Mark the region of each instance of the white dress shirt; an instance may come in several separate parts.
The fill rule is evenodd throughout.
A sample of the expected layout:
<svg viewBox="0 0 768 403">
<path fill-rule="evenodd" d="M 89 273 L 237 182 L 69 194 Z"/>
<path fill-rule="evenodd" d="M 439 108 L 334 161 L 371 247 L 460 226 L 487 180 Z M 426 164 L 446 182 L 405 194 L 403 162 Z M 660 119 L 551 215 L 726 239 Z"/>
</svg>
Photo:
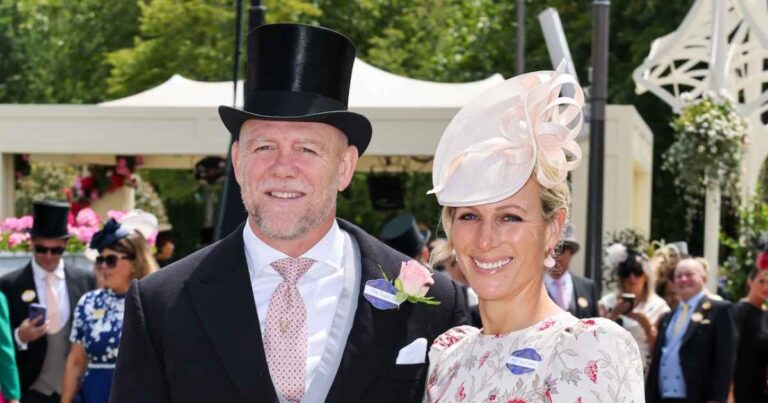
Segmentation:
<svg viewBox="0 0 768 403">
<path fill-rule="evenodd" d="M 62 326 L 67 323 L 70 317 L 70 304 L 64 269 L 64 262 L 62 258 L 53 273 L 55 275 L 54 282 L 54 289 L 58 298 L 59 308 L 59 318 Z M 46 278 L 49 272 L 38 265 L 33 257 L 31 263 L 38 302 L 47 307 L 47 285 Z M 14 331 L 14 337 L 17 344 L 17 348 L 22 351 L 26 350 L 28 347 L 27 343 L 22 343 L 18 335 L 18 327 Z"/>
<path fill-rule="evenodd" d="M 354 253 L 345 246 L 352 244 L 346 240 L 351 236 L 340 229 L 334 220 L 333 226 L 323 238 L 308 251 L 300 256 L 316 260 L 310 268 L 297 282 L 297 286 L 304 303 L 306 311 L 308 339 L 305 379 L 305 391 L 310 385 L 327 344 L 330 327 L 333 322 L 344 283 L 344 273 L 343 262 L 345 254 Z M 262 336 L 264 335 L 269 304 L 274 291 L 283 280 L 282 276 L 270 266 L 272 262 L 289 256 L 269 246 L 255 235 L 249 225 L 244 225 L 243 236 L 247 263 Z"/>
<path fill-rule="evenodd" d="M 566 271 L 559 279 L 563 288 L 564 301 L 566 305 L 565 309 L 567 310 L 571 308 L 573 298 L 574 290 L 572 278 L 570 271 Z M 551 297 L 557 302 L 556 298 L 557 298 L 556 294 L 555 279 L 553 278 L 545 270 L 545 277 L 544 275 L 546 289 Z"/>
</svg>

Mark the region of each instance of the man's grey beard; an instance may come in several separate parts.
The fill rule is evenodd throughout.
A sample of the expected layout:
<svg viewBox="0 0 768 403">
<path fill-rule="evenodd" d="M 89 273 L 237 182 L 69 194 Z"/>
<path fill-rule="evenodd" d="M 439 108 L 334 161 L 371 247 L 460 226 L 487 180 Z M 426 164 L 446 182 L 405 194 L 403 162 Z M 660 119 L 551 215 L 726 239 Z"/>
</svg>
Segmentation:
<svg viewBox="0 0 768 403">
<path fill-rule="evenodd" d="M 336 192 L 330 192 L 324 195 L 327 199 L 320 202 L 318 206 L 311 206 L 309 211 L 292 227 L 288 228 L 276 228 L 280 226 L 274 224 L 274 218 L 268 217 L 260 209 L 258 203 L 252 203 L 249 205 L 246 201 L 246 188 L 241 188 L 241 197 L 249 216 L 257 226 L 267 237 L 277 240 L 295 240 L 321 224 L 330 216 L 335 214 L 336 206 Z"/>
</svg>

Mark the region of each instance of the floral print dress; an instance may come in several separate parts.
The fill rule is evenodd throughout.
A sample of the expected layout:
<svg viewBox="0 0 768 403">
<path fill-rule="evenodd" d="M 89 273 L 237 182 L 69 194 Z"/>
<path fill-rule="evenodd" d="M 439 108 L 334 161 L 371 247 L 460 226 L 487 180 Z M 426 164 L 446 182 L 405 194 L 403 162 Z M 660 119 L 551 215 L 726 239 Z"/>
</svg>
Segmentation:
<svg viewBox="0 0 768 403">
<path fill-rule="evenodd" d="M 74 311 L 74 320 L 70 337 L 70 341 L 84 346 L 88 359 L 88 367 L 84 375 L 82 384 L 81 395 L 85 403 L 100 402 L 108 402 L 109 394 L 117 356 L 123 322 L 125 294 L 116 294 L 110 290 L 100 289 L 86 293 L 82 296 Z"/>
<path fill-rule="evenodd" d="M 436 339 L 429 353 L 430 364 L 425 397 L 425 402 L 513 402 L 517 403 L 550 402 L 584 403 L 589 402 L 644 402 L 643 363 L 635 341 L 628 332 L 612 321 L 600 318 L 579 320 L 566 311 L 552 316 L 528 328 L 502 335 L 482 335 L 479 329 L 467 326 L 453 328 Z"/>
</svg>

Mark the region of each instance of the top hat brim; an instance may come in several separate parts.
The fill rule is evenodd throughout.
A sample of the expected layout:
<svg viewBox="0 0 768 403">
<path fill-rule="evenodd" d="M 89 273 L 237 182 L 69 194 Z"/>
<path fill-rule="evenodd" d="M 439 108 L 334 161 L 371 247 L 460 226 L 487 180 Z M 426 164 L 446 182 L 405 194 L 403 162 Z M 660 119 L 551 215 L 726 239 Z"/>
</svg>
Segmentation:
<svg viewBox="0 0 768 403">
<path fill-rule="evenodd" d="M 358 150 L 358 155 L 362 155 L 367 148 L 370 142 L 372 133 L 372 128 L 371 124 L 365 116 L 354 112 L 340 110 L 338 111 L 328 111 L 296 116 L 277 116 L 265 115 L 249 112 L 226 106 L 219 106 L 219 114 L 224 125 L 232 135 L 234 139 L 238 138 L 241 127 L 249 119 L 281 121 L 308 122 L 322 123 L 330 125 L 340 130 L 347 138 L 350 145 L 355 146 Z"/>
<path fill-rule="evenodd" d="M 569 238 L 561 240 L 561 243 L 563 247 L 568 247 L 572 249 L 572 253 L 575 254 L 579 251 L 580 247 L 580 244 L 574 239 L 567 239 Z"/>
<path fill-rule="evenodd" d="M 64 234 L 58 233 L 47 233 L 43 231 L 36 231 L 32 230 L 34 231 L 30 231 L 30 237 L 33 238 L 59 239 L 64 240 L 71 238 L 74 235 L 69 233 Z"/>
</svg>

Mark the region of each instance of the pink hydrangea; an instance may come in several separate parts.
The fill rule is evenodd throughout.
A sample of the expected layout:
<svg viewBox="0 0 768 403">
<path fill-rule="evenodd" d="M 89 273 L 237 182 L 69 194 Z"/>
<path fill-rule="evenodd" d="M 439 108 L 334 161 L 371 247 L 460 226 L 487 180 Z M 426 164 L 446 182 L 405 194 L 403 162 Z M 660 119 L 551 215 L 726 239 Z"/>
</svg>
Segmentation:
<svg viewBox="0 0 768 403">
<path fill-rule="evenodd" d="M 32 227 L 32 216 L 24 216 L 20 218 L 13 217 L 9 217 L 4 220 L 2 226 L 2 232 L 6 233 L 11 232 L 22 232 L 26 231 Z"/>
<path fill-rule="evenodd" d="M 99 216 L 95 213 L 93 209 L 89 208 L 84 208 L 78 212 L 75 220 L 77 226 L 94 227 L 99 226 L 100 222 Z"/>
<path fill-rule="evenodd" d="M 89 243 L 93 236 L 99 229 L 98 227 L 82 226 L 77 227 L 71 227 L 70 232 L 74 234 L 80 242 L 87 244 Z"/>
<path fill-rule="evenodd" d="M 29 240 L 30 236 L 28 233 L 23 233 L 17 232 L 11 234 L 8 239 L 8 245 L 12 248 L 16 247 L 20 245 L 25 241 Z"/>
<path fill-rule="evenodd" d="M 115 220 L 119 222 L 120 222 L 121 218 L 126 214 L 126 212 L 122 210 L 109 210 L 107 213 L 107 217 Z"/>
</svg>

